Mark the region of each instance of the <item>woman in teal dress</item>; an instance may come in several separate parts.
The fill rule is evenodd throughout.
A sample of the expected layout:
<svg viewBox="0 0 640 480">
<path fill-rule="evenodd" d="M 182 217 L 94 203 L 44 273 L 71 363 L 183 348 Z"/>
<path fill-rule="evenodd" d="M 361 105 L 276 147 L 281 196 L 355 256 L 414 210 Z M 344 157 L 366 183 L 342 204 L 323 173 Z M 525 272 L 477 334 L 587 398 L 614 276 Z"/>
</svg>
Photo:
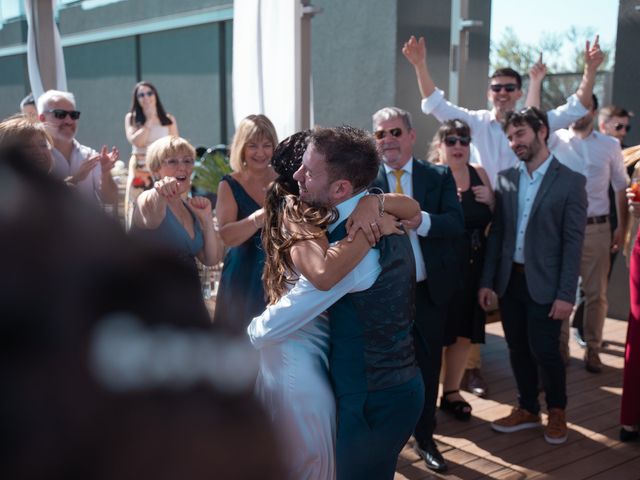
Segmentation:
<svg viewBox="0 0 640 480">
<path fill-rule="evenodd" d="M 214 227 L 211 204 L 208 199 L 202 197 L 186 198 L 191 186 L 191 176 L 194 164 L 195 150 L 186 140 L 175 136 L 166 136 L 152 143 L 147 152 L 146 161 L 147 167 L 155 179 L 154 188 L 141 193 L 136 200 L 133 216 L 132 232 L 163 246 L 172 251 L 196 273 L 195 260 L 196 256 L 204 265 L 215 265 L 220 261 L 223 251 L 223 246 Z"/>
<path fill-rule="evenodd" d="M 233 173 L 225 176 L 219 184 L 216 211 L 221 238 L 226 246 L 230 247 L 225 257 L 216 302 L 214 317 L 214 323 L 233 334 L 245 336 L 246 328 L 251 320 L 265 309 L 266 301 L 261 278 L 264 265 L 264 254 L 261 243 L 261 234 L 264 221 L 264 211 L 263 207 L 267 188 L 277 176 L 270 165 L 274 149 L 278 142 L 274 126 L 265 115 L 250 115 L 240 122 L 231 146 L 230 161 Z"/>
</svg>

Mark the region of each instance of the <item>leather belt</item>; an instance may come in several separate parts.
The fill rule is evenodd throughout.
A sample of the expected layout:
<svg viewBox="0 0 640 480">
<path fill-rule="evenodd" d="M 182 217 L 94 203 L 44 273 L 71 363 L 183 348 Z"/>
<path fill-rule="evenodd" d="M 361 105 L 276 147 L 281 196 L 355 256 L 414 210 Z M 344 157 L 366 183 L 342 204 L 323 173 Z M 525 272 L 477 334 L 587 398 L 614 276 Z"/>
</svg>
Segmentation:
<svg viewBox="0 0 640 480">
<path fill-rule="evenodd" d="M 512 267 L 513 271 L 520 273 L 524 273 L 525 272 L 525 268 L 524 264 L 517 263 L 513 262 Z"/>
<path fill-rule="evenodd" d="M 609 219 L 609 215 L 602 215 L 600 216 L 588 217 L 586 223 L 587 225 L 594 224 L 601 224 L 606 223 Z"/>
</svg>

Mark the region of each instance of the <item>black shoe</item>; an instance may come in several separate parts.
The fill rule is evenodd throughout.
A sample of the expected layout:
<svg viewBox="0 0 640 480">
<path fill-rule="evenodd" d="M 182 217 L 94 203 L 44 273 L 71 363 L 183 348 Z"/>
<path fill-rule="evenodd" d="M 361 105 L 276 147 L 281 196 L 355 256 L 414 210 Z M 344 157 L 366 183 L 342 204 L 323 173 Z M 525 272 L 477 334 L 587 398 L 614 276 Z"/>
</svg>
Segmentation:
<svg viewBox="0 0 640 480">
<path fill-rule="evenodd" d="M 431 439 L 421 445 L 416 441 L 414 448 L 415 452 L 423 459 L 430 470 L 437 472 L 443 472 L 447 470 L 447 465 L 444 459 L 438 450 L 434 441 Z"/>
<path fill-rule="evenodd" d="M 628 430 L 624 428 L 620 429 L 619 437 L 622 442 L 628 442 L 637 440 L 640 436 L 640 432 L 638 430 L 632 431 L 634 430 Z"/>
<path fill-rule="evenodd" d="M 479 397 L 486 397 L 488 393 L 488 387 L 478 368 L 472 369 L 466 369 L 461 382 L 461 388 Z"/>
<path fill-rule="evenodd" d="M 462 421 L 466 421 L 470 420 L 472 408 L 470 404 L 464 400 L 460 401 L 451 401 L 447 398 L 450 394 L 459 393 L 459 389 L 450 391 L 443 392 L 440 403 L 440 409 L 454 416 L 458 420 Z"/>
<path fill-rule="evenodd" d="M 586 348 L 587 344 L 588 343 L 584 340 L 583 335 L 580 329 L 576 327 L 574 335 L 576 343 L 582 348 Z"/>
</svg>

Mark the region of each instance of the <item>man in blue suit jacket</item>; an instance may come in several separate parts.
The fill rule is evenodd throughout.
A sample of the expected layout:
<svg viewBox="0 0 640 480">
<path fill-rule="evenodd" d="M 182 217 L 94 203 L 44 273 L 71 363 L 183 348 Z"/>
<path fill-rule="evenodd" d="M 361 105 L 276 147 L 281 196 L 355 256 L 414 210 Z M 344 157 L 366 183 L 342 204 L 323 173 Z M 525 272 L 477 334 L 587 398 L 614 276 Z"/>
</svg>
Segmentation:
<svg viewBox="0 0 640 480">
<path fill-rule="evenodd" d="M 511 364 L 518 388 L 518 406 L 507 416 L 491 423 L 492 429 L 507 433 L 540 426 L 538 381 L 539 371 L 545 393 L 549 419 L 543 436 L 550 445 L 564 443 L 567 439 L 565 410 L 567 401 L 565 368 L 560 352 L 559 343 L 562 320 L 568 319 L 572 312 L 579 272 L 587 214 L 586 178 L 560 163 L 549 151 L 547 144 L 549 129 L 546 114 L 533 106 L 518 112 L 513 112 L 506 117 L 505 130 L 512 148 L 521 161 L 519 165 L 499 173 L 496 185 L 496 205 L 493 224 L 489 235 L 479 297 L 481 306 L 486 307 L 493 290 L 498 294 L 505 336 L 509 347 Z"/>
<path fill-rule="evenodd" d="M 421 206 L 421 214 L 411 221 L 404 223 L 408 230 L 416 263 L 416 318 L 414 328 L 414 337 L 416 356 L 425 383 L 425 405 L 419 421 L 414 431 L 417 452 L 425 461 L 428 467 L 435 471 L 444 471 L 447 467 L 432 438 L 435 425 L 435 414 L 444 335 L 447 303 L 458 286 L 458 261 L 454 247 L 454 240 L 464 232 L 464 220 L 454 179 L 448 167 L 435 165 L 414 158 L 412 152 L 416 136 L 409 113 L 397 107 L 386 107 L 373 114 L 373 130 L 384 164 L 380 168 L 374 186 L 380 187 L 386 192 L 399 192 L 412 196 Z"/>
</svg>

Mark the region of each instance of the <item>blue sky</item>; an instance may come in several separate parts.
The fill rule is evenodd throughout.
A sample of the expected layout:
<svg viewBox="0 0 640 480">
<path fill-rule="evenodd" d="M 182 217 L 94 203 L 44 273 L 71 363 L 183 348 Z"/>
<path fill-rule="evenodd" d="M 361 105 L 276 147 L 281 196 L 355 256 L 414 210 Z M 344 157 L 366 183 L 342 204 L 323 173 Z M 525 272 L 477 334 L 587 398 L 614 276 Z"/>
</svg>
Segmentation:
<svg viewBox="0 0 640 480">
<path fill-rule="evenodd" d="M 619 0 L 492 0 L 491 37 L 493 41 L 499 39 L 502 31 L 507 27 L 513 28 L 521 41 L 531 44 L 537 44 L 546 32 L 561 33 L 573 26 L 580 28 L 592 27 L 600 36 L 601 46 L 611 48 L 615 47 L 615 42 Z"/>
</svg>

